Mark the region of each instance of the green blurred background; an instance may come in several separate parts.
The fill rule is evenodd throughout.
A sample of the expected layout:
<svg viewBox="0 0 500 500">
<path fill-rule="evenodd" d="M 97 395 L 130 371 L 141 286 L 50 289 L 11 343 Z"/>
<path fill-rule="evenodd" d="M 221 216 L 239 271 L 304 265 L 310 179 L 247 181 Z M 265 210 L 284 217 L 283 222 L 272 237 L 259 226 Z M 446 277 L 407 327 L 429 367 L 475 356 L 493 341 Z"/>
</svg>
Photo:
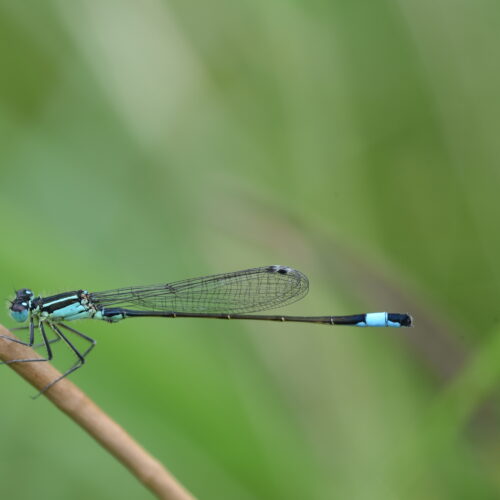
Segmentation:
<svg viewBox="0 0 500 500">
<path fill-rule="evenodd" d="M 415 328 L 403 331 L 370 330 L 301 325 L 179 320 L 132 320 L 115 325 L 88 322 L 75 325 L 99 341 L 86 366 L 71 378 L 169 468 L 200 499 L 445 499 L 500 498 L 500 416 L 499 239 L 500 73 L 500 3 L 488 1 L 294 1 L 94 0 L 66 2 L 0 2 L 0 208 L 3 236 L 0 248 L 0 297 L 10 298 L 14 289 L 27 286 L 44 295 L 81 287 L 95 290 L 166 281 L 269 264 L 288 264 L 308 274 L 312 286 L 307 299 L 286 309 L 287 313 L 340 314 L 382 310 L 409 311 L 415 316 Z M 43 398 L 31 401 L 34 390 L 5 366 L 0 372 L 0 489 L 2 497 L 66 499 L 153 498 L 125 469 Z M 0 321 L 13 327 L 5 309 Z M 68 359 L 57 351 L 61 369 Z"/>
</svg>

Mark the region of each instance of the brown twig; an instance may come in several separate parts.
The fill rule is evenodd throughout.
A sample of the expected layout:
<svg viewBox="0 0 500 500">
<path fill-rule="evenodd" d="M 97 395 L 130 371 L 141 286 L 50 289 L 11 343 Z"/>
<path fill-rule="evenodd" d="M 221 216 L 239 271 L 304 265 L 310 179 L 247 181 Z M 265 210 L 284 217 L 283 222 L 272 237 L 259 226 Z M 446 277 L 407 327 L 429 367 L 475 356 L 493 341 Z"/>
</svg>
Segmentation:
<svg viewBox="0 0 500 500">
<path fill-rule="evenodd" d="M 122 463 L 148 488 L 160 499 L 169 500 L 194 500 L 193 496 L 183 487 L 161 463 L 154 458 L 141 446 L 120 426 L 105 413 L 76 386 L 67 379 L 63 379 L 45 392 L 44 396 L 65 413 Z M 40 390 L 61 374 L 48 362 L 29 362 L 27 363 L 15 363 L 8 365 L 37 389 Z M 14 359 L 41 358 L 34 350 L 24 345 L 0 338 L 0 360 L 9 361 Z M 0 325 L 0 335 L 16 338 L 13 334 Z"/>
</svg>

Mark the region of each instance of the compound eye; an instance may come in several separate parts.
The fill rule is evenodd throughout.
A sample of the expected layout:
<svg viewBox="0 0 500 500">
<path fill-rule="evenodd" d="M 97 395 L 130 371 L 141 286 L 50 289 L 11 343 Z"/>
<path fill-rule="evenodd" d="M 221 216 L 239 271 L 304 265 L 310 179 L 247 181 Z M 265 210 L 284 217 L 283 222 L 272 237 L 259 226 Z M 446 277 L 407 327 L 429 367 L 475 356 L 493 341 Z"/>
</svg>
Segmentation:
<svg viewBox="0 0 500 500">
<path fill-rule="evenodd" d="M 10 310 L 10 314 L 13 319 L 18 322 L 23 322 L 27 320 L 28 318 L 29 313 L 27 305 L 27 303 L 19 303 L 15 302 L 11 305 Z"/>
</svg>

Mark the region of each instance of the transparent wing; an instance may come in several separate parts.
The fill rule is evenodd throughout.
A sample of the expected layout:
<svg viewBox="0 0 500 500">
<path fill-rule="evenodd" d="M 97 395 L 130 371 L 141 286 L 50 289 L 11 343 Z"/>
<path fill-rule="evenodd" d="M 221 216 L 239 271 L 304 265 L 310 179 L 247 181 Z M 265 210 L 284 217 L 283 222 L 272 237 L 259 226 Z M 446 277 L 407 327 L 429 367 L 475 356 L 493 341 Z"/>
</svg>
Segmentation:
<svg viewBox="0 0 500 500">
<path fill-rule="evenodd" d="M 184 280 L 166 284 L 123 288 L 107 291 L 91 293 L 90 298 L 95 305 L 100 308 L 118 307 L 160 311 L 207 313 L 248 313 L 270 309 L 297 301 L 308 293 L 308 279 L 303 273 L 288 267 L 275 265 Z"/>
</svg>

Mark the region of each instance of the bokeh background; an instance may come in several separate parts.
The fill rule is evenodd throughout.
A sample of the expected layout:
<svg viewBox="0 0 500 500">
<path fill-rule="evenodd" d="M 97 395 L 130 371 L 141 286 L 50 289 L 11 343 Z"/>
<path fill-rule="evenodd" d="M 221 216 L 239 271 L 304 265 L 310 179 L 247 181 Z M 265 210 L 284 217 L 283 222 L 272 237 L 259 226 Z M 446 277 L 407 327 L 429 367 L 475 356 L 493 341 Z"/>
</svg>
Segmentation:
<svg viewBox="0 0 500 500">
<path fill-rule="evenodd" d="M 43 295 L 78 288 L 96 290 L 166 281 L 269 264 L 287 264 L 310 276 L 310 295 L 285 311 L 302 314 L 343 314 L 379 310 L 410 311 L 416 327 L 404 331 L 368 330 L 306 325 L 180 320 L 132 320 L 115 325 L 88 322 L 75 325 L 99 341 L 86 366 L 71 378 L 169 468 L 199 499 L 425 499 L 500 498 L 500 473 L 499 185 L 500 129 L 500 3 L 488 1 L 373 0 L 369 2 L 278 0 L 232 2 L 228 0 L 95 0 L 60 2 L 8 1 L 0 3 L 0 296 L 9 299 L 14 289 L 27 286 Z M 34 390 L 5 366 L 0 372 L 0 487 L 2 497 L 66 499 L 153 498 L 125 469 L 43 398 L 31 401 Z M 61 347 L 56 351 L 61 369 L 69 360 Z M 13 327 L 5 308 L 0 321 Z"/>
</svg>

